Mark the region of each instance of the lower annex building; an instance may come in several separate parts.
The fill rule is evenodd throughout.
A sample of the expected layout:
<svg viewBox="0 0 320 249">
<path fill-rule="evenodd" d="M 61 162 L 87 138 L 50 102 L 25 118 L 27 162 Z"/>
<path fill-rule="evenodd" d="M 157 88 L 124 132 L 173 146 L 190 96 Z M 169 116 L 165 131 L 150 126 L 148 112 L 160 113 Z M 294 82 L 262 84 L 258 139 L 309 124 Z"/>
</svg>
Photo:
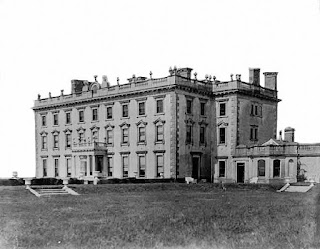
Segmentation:
<svg viewBox="0 0 320 249">
<path fill-rule="evenodd" d="M 219 81 L 214 77 L 206 75 L 205 79 L 199 80 L 196 73 L 192 74 L 192 68 L 169 69 L 169 76 L 161 78 L 146 77 L 133 77 L 128 79 L 128 83 L 120 84 L 117 78 L 117 84 L 111 86 L 105 75 L 99 83 L 96 76 L 94 81 L 71 80 L 71 94 L 66 95 L 62 89 L 60 96 L 43 98 L 39 95 L 33 107 L 35 119 L 36 161 L 36 177 L 52 177 L 63 178 L 68 177 L 92 179 L 96 177 L 103 178 L 122 178 L 131 177 L 151 179 L 162 178 L 183 178 L 189 176 L 210 181 L 226 181 L 245 182 L 254 177 L 259 177 L 259 182 L 269 182 L 273 180 L 282 180 L 289 176 L 295 181 L 301 156 L 296 153 L 292 129 L 291 134 L 291 138 L 288 142 L 276 140 L 277 128 L 277 107 L 279 100 L 277 96 L 277 72 L 264 72 L 264 88 L 260 84 L 260 68 L 249 68 L 249 82 L 243 82 L 239 74 L 225 82 Z M 283 150 L 274 153 L 274 149 L 279 147 Z"/>
</svg>

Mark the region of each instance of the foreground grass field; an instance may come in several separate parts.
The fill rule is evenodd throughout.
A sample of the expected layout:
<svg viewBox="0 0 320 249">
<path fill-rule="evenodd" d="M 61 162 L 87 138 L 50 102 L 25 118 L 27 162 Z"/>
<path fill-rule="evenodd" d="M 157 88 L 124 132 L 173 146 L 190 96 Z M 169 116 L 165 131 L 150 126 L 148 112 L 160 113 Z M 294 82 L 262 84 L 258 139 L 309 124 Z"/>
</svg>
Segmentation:
<svg viewBox="0 0 320 249">
<path fill-rule="evenodd" d="M 225 192 L 210 184 L 187 185 L 183 184 L 160 184 L 85 185 L 72 186 L 75 190 L 79 192 L 82 196 L 57 196 L 46 198 L 37 198 L 20 186 L 14 187 L 0 187 L 0 248 L 313 248 L 317 248 L 320 244 L 316 244 L 315 237 L 318 233 L 316 221 L 319 215 L 318 197 L 319 187 L 315 187 L 309 193 L 277 193 L 273 190 L 267 189 L 250 190 L 229 188 Z"/>
</svg>

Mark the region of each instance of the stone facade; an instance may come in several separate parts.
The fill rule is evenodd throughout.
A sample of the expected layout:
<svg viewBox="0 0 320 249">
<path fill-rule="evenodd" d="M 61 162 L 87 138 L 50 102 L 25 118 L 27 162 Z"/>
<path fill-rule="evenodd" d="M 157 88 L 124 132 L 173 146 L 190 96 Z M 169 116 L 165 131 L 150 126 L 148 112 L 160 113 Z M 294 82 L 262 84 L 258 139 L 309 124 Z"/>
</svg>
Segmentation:
<svg viewBox="0 0 320 249">
<path fill-rule="evenodd" d="M 65 95 L 62 90 L 60 96 L 43 98 L 39 95 L 33 108 L 35 114 L 36 164 L 36 177 L 89 177 L 120 178 L 131 177 L 152 179 L 157 178 L 183 178 L 189 176 L 198 179 L 206 179 L 212 181 L 231 180 L 238 181 L 236 163 L 244 163 L 243 182 L 256 174 L 254 167 L 255 161 L 248 154 L 248 146 L 258 146 L 275 137 L 277 129 L 277 105 L 280 100 L 277 97 L 277 73 L 264 73 L 268 87 L 261 87 L 260 82 L 260 69 L 250 69 L 250 82 L 241 82 L 241 75 L 232 76 L 230 81 L 222 82 L 207 75 L 204 80 L 198 80 L 196 73 L 191 77 L 192 68 L 170 69 L 168 77 L 160 78 L 133 77 L 126 83 L 111 86 L 106 76 L 100 84 L 96 78 L 93 82 L 78 80 L 71 80 L 71 94 Z"/>
</svg>

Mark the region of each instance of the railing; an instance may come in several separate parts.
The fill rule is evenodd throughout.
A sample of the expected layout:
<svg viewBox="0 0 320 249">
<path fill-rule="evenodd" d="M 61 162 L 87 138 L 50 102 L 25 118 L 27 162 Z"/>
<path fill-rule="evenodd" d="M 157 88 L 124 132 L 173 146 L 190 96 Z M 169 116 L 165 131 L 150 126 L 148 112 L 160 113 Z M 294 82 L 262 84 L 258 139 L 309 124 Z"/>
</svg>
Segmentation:
<svg viewBox="0 0 320 249">
<path fill-rule="evenodd" d="M 300 144 L 288 145 L 279 145 L 275 146 L 275 145 L 264 146 L 244 147 L 236 148 L 235 155 L 238 156 L 254 156 L 275 155 L 304 155 L 319 154 L 320 156 L 320 144 L 298 145 Z"/>
<path fill-rule="evenodd" d="M 106 143 L 102 142 L 88 141 L 90 142 L 85 142 L 73 143 L 73 147 L 79 147 L 77 148 L 86 147 L 90 147 L 95 148 L 102 147 L 106 147 L 107 145 Z"/>
</svg>

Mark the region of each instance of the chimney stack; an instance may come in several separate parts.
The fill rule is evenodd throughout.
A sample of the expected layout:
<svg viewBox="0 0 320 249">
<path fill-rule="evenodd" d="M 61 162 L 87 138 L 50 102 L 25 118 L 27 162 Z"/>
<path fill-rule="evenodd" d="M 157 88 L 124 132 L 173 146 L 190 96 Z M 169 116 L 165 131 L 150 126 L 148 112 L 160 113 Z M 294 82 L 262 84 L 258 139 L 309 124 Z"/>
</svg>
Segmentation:
<svg viewBox="0 0 320 249">
<path fill-rule="evenodd" d="M 249 83 L 254 85 L 259 86 L 260 84 L 260 68 L 249 68 Z"/>
<path fill-rule="evenodd" d="M 284 136 L 284 140 L 288 142 L 294 142 L 294 137 L 295 129 L 290 127 L 286 127 L 288 128 L 285 128 L 284 132 L 285 132 Z"/>
<path fill-rule="evenodd" d="M 265 77 L 265 88 L 267 88 L 273 90 L 277 90 L 277 76 L 278 72 L 265 72 L 263 73 Z"/>
</svg>

